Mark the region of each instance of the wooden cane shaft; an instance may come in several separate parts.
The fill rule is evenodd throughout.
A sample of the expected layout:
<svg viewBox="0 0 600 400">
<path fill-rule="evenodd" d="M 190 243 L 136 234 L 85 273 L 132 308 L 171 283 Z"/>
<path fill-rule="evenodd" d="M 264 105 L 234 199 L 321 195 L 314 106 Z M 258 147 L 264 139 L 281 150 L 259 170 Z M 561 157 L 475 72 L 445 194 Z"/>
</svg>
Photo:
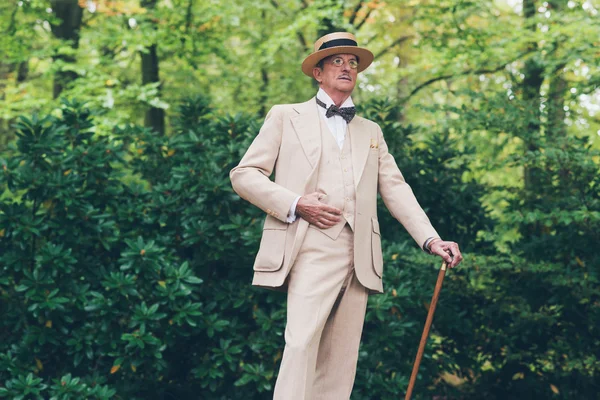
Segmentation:
<svg viewBox="0 0 600 400">
<path fill-rule="evenodd" d="M 415 360 L 406 395 L 405 400 L 410 400 L 417 376 L 420 364 L 426 345 L 430 328 L 432 323 L 433 317 L 439 296 L 441 289 L 447 266 L 445 262 L 441 266 L 438 276 L 432 299 L 429 308 L 424 328 Z"/>
</svg>

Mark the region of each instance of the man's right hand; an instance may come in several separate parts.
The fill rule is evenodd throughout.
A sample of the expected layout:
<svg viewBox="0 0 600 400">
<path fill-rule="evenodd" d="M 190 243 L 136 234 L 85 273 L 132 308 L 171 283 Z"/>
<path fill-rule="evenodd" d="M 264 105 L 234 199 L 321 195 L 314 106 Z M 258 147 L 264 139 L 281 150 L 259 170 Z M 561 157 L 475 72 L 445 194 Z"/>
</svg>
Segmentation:
<svg viewBox="0 0 600 400">
<path fill-rule="evenodd" d="M 320 199 L 326 196 L 322 193 L 316 192 L 303 196 L 299 200 L 296 207 L 296 213 L 308 222 L 322 229 L 325 229 L 333 226 L 341 220 L 340 216 L 343 212 L 339 209 L 321 202 Z"/>
</svg>

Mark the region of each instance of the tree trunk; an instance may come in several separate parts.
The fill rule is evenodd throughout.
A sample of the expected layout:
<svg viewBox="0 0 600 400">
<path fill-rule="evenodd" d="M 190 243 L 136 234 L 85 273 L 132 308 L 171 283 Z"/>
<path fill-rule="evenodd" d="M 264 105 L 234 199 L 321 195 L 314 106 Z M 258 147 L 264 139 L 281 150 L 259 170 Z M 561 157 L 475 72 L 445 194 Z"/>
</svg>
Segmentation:
<svg viewBox="0 0 600 400">
<path fill-rule="evenodd" d="M 264 64 L 261 67 L 261 86 L 259 98 L 260 104 L 259 115 L 263 116 L 266 115 L 269 98 L 268 94 L 269 88 L 269 76 L 267 68 Z M 268 17 L 264 9 L 261 14 L 263 22 L 263 28 L 265 28 L 261 34 L 261 36 L 266 37 L 268 33 L 264 31 L 270 28 L 268 21 Z"/>
<path fill-rule="evenodd" d="M 19 63 L 17 73 L 17 83 L 21 83 L 23 82 L 27 79 L 29 71 L 29 60 L 26 60 Z"/>
<path fill-rule="evenodd" d="M 541 101 L 540 91 L 544 78 L 544 70 L 541 55 L 538 50 L 537 42 L 531 41 L 528 45 L 528 50 L 534 51 L 532 56 L 525 63 L 523 71 L 524 77 L 522 83 L 522 99 L 525 106 L 525 112 L 523 116 L 527 121 L 526 128 L 522 135 L 525 153 L 539 151 L 540 141 L 541 113 L 540 109 Z M 527 209 L 535 209 L 539 201 L 539 195 L 537 190 L 542 184 L 542 170 L 537 163 L 537 159 L 526 157 L 526 161 L 523 167 L 524 191 L 523 199 L 527 205 Z M 535 0 L 523 0 L 524 22 L 531 31 L 535 33 L 536 25 L 533 20 L 537 11 Z M 540 221 L 526 223 L 520 229 L 523 236 L 532 238 L 540 236 L 544 228 Z"/>
<path fill-rule="evenodd" d="M 83 13 L 83 9 L 79 5 L 77 0 L 51 0 L 50 2 L 53 12 L 60 20 L 58 25 L 52 24 L 51 29 L 55 37 L 70 42 L 72 49 L 77 49 L 79 44 L 79 33 L 81 26 Z M 54 76 L 53 91 L 53 97 L 57 98 L 65 88 L 69 84 L 77 78 L 77 74 L 72 71 L 68 71 L 58 70 Z M 75 63 L 75 57 L 70 55 L 58 55 L 53 58 L 68 63 Z"/>
<path fill-rule="evenodd" d="M 558 67 L 559 71 L 550 79 L 548 99 L 547 102 L 547 123 L 545 131 L 548 138 L 566 136 L 566 127 L 565 123 L 566 113 L 564 109 L 565 95 L 567 88 L 567 82 L 564 78 L 562 72 L 562 68 L 564 65 Z"/>
<path fill-rule="evenodd" d="M 565 121 L 566 116 L 565 105 L 565 98 L 568 88 L 568 82 L 564 79 L 563 69 L 566 63 L 559 63 L 554 70 L 554 74 L 550 77 L 548 98 L 547 103 L 547 120 L 545 132 L 548 140 L 554 142 L 566 137 L 567 131 Z M 550 0 L 549 7 L 552 13 L 561 12 L 568 1 L 562 0 Z M 562 164 L 559 173 L 559 179 L 566 188 L 571 175 L 568 167 Z M 559 46 L 559 43 L 554 43 L 554 46 Z"/>
<path fill-rule="evenodd" d="M 548 98 L 547 103 L 547 123 L 545 131 L 546 135 L 550 138 L 557 137 L 564 137 L 566 134 L 566 127 L 565 123 L 566 113 L 564 109 L 565 97 L 567 89 L 567 82 L 564 78 L 563 70 L 565 63 L 560 63 L 554 70 L 554 74 L 550 77 Z M 563 0 L 552 0 L 548 2 L 551 13 L 561 12 L 568 1 Z M 554 43 L 554 46 L 559 46 L 559 43 Z"/>
<path fill-rule="evenodd" d="M 157 47 L 156 43 L 146 48 L 146 51 L 141 53 L 141 61 L 142 83 L 143 85 L 160 82 L 159 75 L 159 59 L 157 53 Z M 144 126 L 149 127 L 162 134 L 165 134 L 165 111 L 161 108 L 151 107 L 145 112 Z M 141 0 L 141 6 L 148 9 L 152 10 L 156 7 L 157 0 Z M 159 85 L 158 90 L 158 94 L 160 97 L 161 92 Z"/>
<path fill-rule="evenodd" d="M 5 90 L 7 86 L 6 82 L 13 66 L 13 65 L 6 63 L 0 62 L 0 102 L 4 103 L 6 101 L 6 97 Z M 0 119 L 0 150 L 4 150 L 8 142 L 12 139 L 10 130 L 9 129 L 10 122 L 4 119 Z"/>
<path fill-rule="evenodd" d="M 527 131 L 524 133 L 525 151 L 534 151 L 538 149 L 538 143 L 540 135 L 540 89 L 544 78 L 543 74 L 544 70 L 539 54 L 536 53 L 526 61 L 523 72 L 525 76 L 522 83 L 522 92 L 523 100 L 529 112 L 526 116 L 528 120 L 527 127 Z M 537 29 L 532 20 L 536 12 L 535 0 L 523 0 L 523 7 L 525 22 L 533 32 Z M 525 189 L 534 190 L 539 174 L 537 167 L 525 165 L 524 170 L 524 179 Z M 528 47 L 532 50 L 538 47 L 536 42 L 531 42 Z"/>
</svg>

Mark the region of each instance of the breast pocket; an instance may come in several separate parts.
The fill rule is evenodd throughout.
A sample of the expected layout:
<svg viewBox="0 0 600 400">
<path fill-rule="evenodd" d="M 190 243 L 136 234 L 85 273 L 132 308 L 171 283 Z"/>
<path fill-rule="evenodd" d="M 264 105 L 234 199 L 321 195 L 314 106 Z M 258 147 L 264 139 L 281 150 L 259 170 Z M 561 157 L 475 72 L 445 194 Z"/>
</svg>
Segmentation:
<svg viewBox="0 0 600 400">
<path fill-rule="evenodd" d="M 267 216 L 263 229 L 263 232 L 258 252 L 255 261 L 253 269 L 256 271 L 273 272 L 279 270 L 283 264 L 285 249 L 285 244 L 288 224 L 280 221 L 273 217 Z"/>
<path fill-rule="evenodd" d="M 379 149 L 377 148 L 370 148 L 369 151 L 369 153 L 367 161 L 368 164 L 377 165 L 378 163 L 379 153 Z"/>
</svg>

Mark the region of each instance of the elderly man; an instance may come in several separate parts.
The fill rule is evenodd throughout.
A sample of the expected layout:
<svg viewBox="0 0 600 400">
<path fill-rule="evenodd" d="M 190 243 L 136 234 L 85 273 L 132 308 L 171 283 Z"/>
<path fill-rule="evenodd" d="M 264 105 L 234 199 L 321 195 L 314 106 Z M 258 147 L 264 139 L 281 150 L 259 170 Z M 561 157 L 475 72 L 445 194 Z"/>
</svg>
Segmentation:
<svg viewBox="0 0 600 400">
<path fill-rule="evenodd" d="M 240 196 L 266 212 L 262 238 L 254 266 L 254 285 L 287 290 L 287 322 L 285 332 L 285 347 L 274 394 L 276 400 L 347 400 L 352 392 L 368 294 L 382 292 L 383 261 L 376 199 L 379 192 L 387 208 L 425 251 L 442 257 L 452 268 L 460 263 L 462 256 L 456 243 L 442 240 L 435 231 L 389 152 L 380 127 L 375 123 L 355 115 L 351 94 L 356 84 L 358 74 L 370 65 L 374 54 L 359 46 L 351 33 L 331 33 L 318 39 L 311 54 L 302 62 L 302 72 L 318 81 L 319 88 L 317 95 L 304 103 L 274 106 L 269 112 L 259 133 L 238 165 L 229 173 L 233 187 Z M 274 181 L 268 179 L 275 169 Z"/>
</svg>

